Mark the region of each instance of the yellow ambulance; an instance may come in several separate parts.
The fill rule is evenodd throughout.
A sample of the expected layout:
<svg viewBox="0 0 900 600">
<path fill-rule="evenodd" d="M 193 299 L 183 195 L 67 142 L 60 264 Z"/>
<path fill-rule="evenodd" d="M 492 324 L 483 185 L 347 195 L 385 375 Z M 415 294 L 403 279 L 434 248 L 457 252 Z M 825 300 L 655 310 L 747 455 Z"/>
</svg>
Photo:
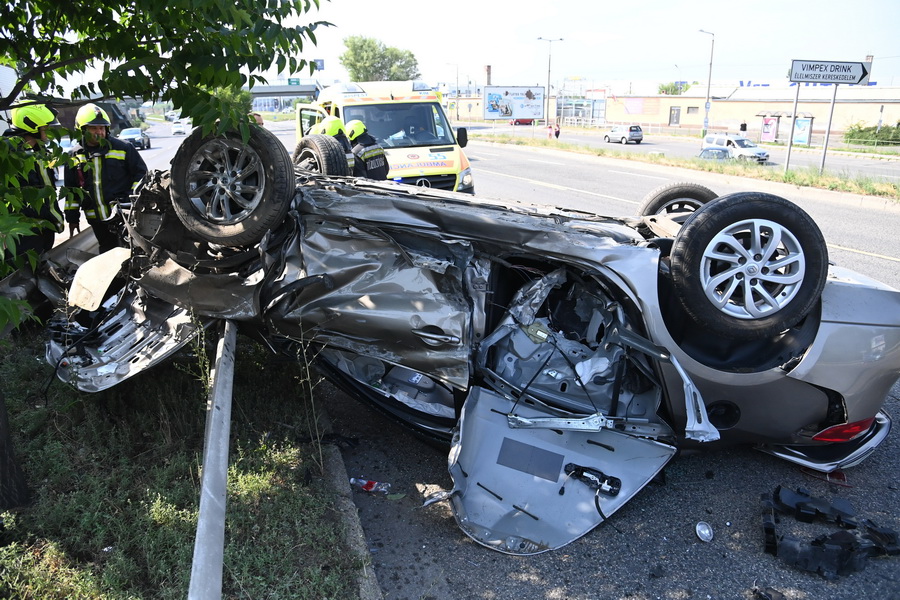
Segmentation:
<svg viewBox="0 0 900 600">
<path fill-rule="evenodd" d="M 441 104 L 440 94 L 427 84 L 417 81 L 385 82 L 387 81 L 336 84 L 324 89 L 313 104 L 298 104 L 296 108 L 296 133 L 298 145 L 311 128 L 328 116 L 338 116 L 345 124 L 353 120 L 361 120 L 366 126 L 368 131 L 384 149 L 390 166 L 389 179 L 412 185 L 470 193 L 474 193 L 474 183 L 470 164 L 462 149 L 467 143 L 467 130 L 459 127 L 454 134 Z"/>
</svg>

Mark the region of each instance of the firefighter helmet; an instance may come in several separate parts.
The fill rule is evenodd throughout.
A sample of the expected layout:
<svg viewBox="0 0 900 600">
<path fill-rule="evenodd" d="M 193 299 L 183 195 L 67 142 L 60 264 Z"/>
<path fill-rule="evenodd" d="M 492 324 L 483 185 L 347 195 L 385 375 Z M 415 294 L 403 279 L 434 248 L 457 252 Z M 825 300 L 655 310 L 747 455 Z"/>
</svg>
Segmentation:
<svg viewBox="0 0 900 600">
<path fill-rule="evenodd" d="M 19 107 L 12 110 L 12 118 L 13 132 L 18 135 L 28 133 L 38 135 L 40 127 L 51 126 L 59 126 L 60 124 L 57 120 L 57 111 L 42 104 L 34 104 L 27 106 Z"/>
<path fill-rule="evenodd" d="M 343 122 L 338 117 L 332 116 L 328 116 L 322 122 L 322 131 L 325 135 L 336 136 L 342 133 L 346 134 Z"/>
<path fill-rule="evenodd" d="M 109 127 L 111 123 L 107 114 L 102 108 L 94 104 L 86 104 L 79 109 L 76 115 L 76 126 L 80 129 L 89 125 L 97 125 Z"/>
<path fill-rule="evenodd" d="M 359 120 L 351 120 L 346 126 L 347 133 L 349 138 L 351 142 L 355 140 L 358 136 L 366 132 L 366 128 L 364 123 Z"/>
</svg>

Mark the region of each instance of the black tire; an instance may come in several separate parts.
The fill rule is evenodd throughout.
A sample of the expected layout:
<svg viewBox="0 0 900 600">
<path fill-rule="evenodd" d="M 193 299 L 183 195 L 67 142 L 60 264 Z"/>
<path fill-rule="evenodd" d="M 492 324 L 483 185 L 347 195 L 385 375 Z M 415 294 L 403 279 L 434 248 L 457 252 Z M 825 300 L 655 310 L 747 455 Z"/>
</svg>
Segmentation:
<svg viewBox="0 0 900 600">
<path fill-rule="evenodd" d="M 336 176 L 346 176 L 350 174 L 348 166 L 348 159 L 344 146 L 332 136 L 315 134 L 302 137 L 297 145 L 292 158 L 293 164 L 305 170 Z"/>
<path fill-rule="evenodd" d="M 649 216 L 666 214 L 671 216 L 673 220 L 682 224 L 690 214 L 702 206 L 717 198 L 717 194 L 707 187 L 698 184 L 678 182 L 661 186 L 652 191 L 643 199 L 638 212 L 639 216 Z"/>
<path fill-rule="evenodd" d="M 637 145 L 641 144 L 642 140 L 635 140 L 635 142 Z"/>
<path fill-rule="evenodd" d="M 604 136 L 604 142 L 609 143 L 610 143 L 610 138 L 607 134 L 607 136 Z"/>
<path fill-rule="evenodd" d="M 620 141 L 620 142 L 622 145 L 626 145 L 628 140 L 624 137 L 622 137 Z"/>
<path fill-rule="evenodd" d="M 239 133 L 230 131 L 224 135 L 202 135 L 202 129 L 196 128 L 179 147 L 172 161 L 171 176 L 172 181 L 171 190 L 175 211 L 186 228 L 205 241 L 226 246 L 242 246 L 255 244 L 268 231 L 283 221 L 290 207 L 295 187 L 294 171 L 289 155 L 280 140 L 265 128 L 253 126 L 250 130 L 250 138 L 247 144 L 243 143 Z"/>
<path fill-rule="evenodd" d="M 146 149 L 150 149 L 151 147 L 151 142 L 148 140 L 146 143 Z"/>
<path fill-rule="evenodd" d="M 797 324 L 810 312 L 819 300 L 826 281 L 828 266 L 827 248 L 820 230 L 811 217 L 796 205 L 778 196 L 754 192 L 741 192 L 724 196 L 701 207 L 688 217 L 675 240 L 671 253 L 671 273 L 675 292 L 687 312 L 698 324 L 726 338 L 747 340 L 774 336 Z"/>
</svg>

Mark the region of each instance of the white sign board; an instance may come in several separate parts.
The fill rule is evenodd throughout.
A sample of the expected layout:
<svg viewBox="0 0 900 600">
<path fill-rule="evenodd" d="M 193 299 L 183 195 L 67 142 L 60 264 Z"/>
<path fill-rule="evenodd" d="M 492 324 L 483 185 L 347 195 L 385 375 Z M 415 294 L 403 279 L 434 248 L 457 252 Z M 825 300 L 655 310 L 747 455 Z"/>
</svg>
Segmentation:
<svg viewBox="0 0 900 600">
<path fill-rule="evenodd" d="M 806 82 L 840 84 L 867 84 L 871 70 L 871 63 L 855 62 L 841 62 L 793 60 L 791 69 L 790 82 Z"/>
<path fill-rule="evenodd" d="M 484 91 L 484 120 L 514 119 L 519 118 L 526 119 L 543 119 L 544 113 L 545 92 L 543 87 L 519 87 L 485 86 Z"/>
</svg>

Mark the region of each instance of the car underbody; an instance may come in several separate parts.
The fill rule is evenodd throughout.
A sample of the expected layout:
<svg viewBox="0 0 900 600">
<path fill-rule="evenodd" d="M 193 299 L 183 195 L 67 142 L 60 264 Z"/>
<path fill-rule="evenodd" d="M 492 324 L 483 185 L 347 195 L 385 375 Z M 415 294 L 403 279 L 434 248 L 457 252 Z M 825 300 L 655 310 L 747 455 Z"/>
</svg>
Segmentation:
<svg viewBox="0 0 900 600">
<path fill-rule="evenodd" d="M 825 472 L 854 465 L 870 454 L 889 433 L 891 420 L 880 408 L 900 369 L 900 292 L 834 265 L 809 249 L 818 238 L 803 231 L 808 222 L 790 216 L 773 226 L 786 201 L 752 197 L 712 199 L 686 221 L 665 208 L 682 204 L 681 196 L 638 217 L 608 217 L 294 170 L 283 216 L 253 243 L 217 243 L 182 214 L 201 204 L 178 203 L 178 165 L 171 172 L 156 172 L 123 214 L 124 248 L 55 271 L 75 272 L 68 306 L 50 324 L 47 358 L 62 379 L 84 391 L 100 391 L 151 368 L 187 345 L 204 328 L 226 319 L 277 354 L 310 356 L 339 387 L 449 448 L 453 490 L 435 500 L 448 500 L 461 529 L 480 544 L 509 554 L 534 554 L 568 544 L 611 516 L 661 471 L 681 447 L 746 442 L 785 459 Z M 727 244 L 774 244 L 766 253 L 775 285 L 761 293 L 762 283 L 716 312 L 691 306 L 688 238 L 712 227 L 710 249 L 729 231 L 751 220 L 753 227 L 731 234 Z M 793 306 L 817 268 L 823 274 L 802 313 L 785 325 L 778 315 Z M 777 216 L 756 221 L 744 217 L 748 204 Z M 698 292 L 702 302 L 720 297 L 711 283 Z M 726 227 L 701 222 L 739 213 Z M 724 251 L 706 250 L 698 264 L 709 264 Z M 248 237 L 229 223 L 228 239 Z M 716 267 L 707 274 L 721 280 L 728 273 Z M 69 283 L 57 275 L 57 289 Z M 800 256 L 805 268 L 792 270 Z"/>
</svg>

